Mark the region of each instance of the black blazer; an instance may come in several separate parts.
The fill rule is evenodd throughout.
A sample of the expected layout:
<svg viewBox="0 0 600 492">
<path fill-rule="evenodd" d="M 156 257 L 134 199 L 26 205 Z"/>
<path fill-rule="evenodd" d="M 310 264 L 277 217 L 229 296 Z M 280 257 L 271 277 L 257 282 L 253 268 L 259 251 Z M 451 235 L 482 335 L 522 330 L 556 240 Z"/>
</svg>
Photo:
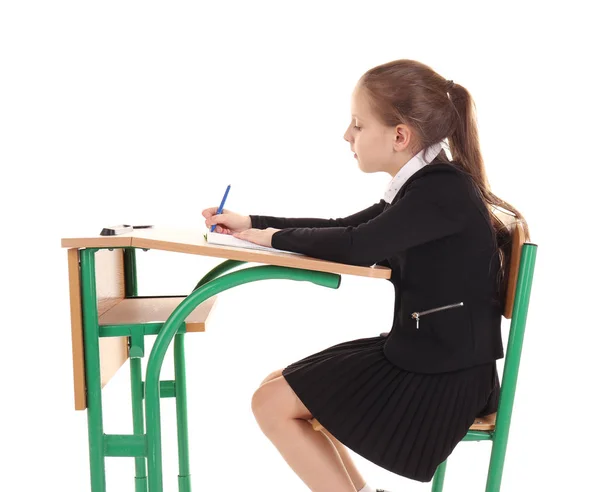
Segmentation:
<svg viewBox="0 0 600 492">
<path fill-rule="evenodd" d="M 484 203 L 476 191 L 476 186 L 463 170 L 452 163 L 445 163 L 436 157 L 432 162 L 412 174 L 400 189 L 390 205 L 383 200 L 349 217 L 334 219 L 306 218 L 285 218 L 250 214 L 252 227 L 262 229 L 269 227 L 281 229 L 272 236 L 272 244 L 274 248 L 302 253 L 315 258 L 361 266 L 383 265 L 392 268 L 391 281 L 396 289 L 393 324 L 384 346 L 384 355 L 397 366 L 415 372 L 429 373 L 446 372 L 494 361 L 504 357 L 501 335 L 502 304 L 497 293 L 497 277 L 500 265 L 496 237 Z"/>
</svg>

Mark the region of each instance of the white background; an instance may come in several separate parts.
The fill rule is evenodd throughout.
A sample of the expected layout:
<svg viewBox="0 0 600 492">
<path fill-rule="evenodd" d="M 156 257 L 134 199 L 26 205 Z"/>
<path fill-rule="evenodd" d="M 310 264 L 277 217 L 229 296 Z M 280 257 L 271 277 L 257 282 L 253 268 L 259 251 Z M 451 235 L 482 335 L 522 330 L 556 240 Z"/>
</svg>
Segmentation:
<svg viewBox="0 0 600 492">
<path fill-rule="evenodd" d="M 1 443 L 0 490 L 89 491 L 89 474 L 86 412 L 74 412 L 66 250 L 60 248 L 60 238 L 99 233 L 102 227 L 123 223 L 204 227 L 200 210 L 219 204 L 227 183 L 233 185 L 225 207 L 244 214 L 329 217 L 346 216 L 379 200 L 391 176 L 362 173 L 342 136 L 350 120 L 350 95 L 360 75 L 375 65 L 401 58 L 417 59 L 470 90 L 477 105 L 481 147 L 493 192 L 524 212 L 539 250 L 503 479 L 503 491 L 590 490 L 598 461 L 596 414 L 598 363 L 596 199 L 598 114 L 597 31 L 588 2 L 275 2 L 51 2 L 3 1 L 0 7 L 0 138 L 2 237 Z M 186 337 L 192 480 L 193 490 L 303 491 L 307 489 L 260 430 L 250 409 L 251 396 L 267 373 L 336 343 L 390 330 L 394 290 L 389 282 L 345 276 L 338 291 L 290 281 L 259 282 L 222 293 L 208 332 Z M 140 295 L 188 293 L 203 274 L 218 263 L 217 259 L 153 251 L 139 254 Z M 445 491 L 483 491 L 491 444 L 460 442 L 448 461 Z M 131 433 L 128 365 L 103 391 L 105 433 Z M 176 490 L 177 478 L 174 399 L 162 400 L 165 490 Z M 429 490 L 431 486 L 392 474 L 355 454 L 359 468 L 372 486 L 404 492 Z M 108 491 L 133 491 L 133 459 L 107 458 L 106 466 Z M 172 379 L 172 352 L 168 352 L 161 379 Z"/>
</svg>

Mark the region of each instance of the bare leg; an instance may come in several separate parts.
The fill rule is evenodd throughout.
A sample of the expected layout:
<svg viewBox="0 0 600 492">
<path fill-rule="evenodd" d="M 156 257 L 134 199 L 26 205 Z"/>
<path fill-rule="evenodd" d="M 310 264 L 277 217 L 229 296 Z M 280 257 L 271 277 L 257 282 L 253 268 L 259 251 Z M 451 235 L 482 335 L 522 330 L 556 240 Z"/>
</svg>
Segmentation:
<svg viewBox="0 0 600 492">
<path fill-rule="evenodd" d="M 359 472 L 350 455 L 346 447 L 324 428 L 319 431 L 325 436 L 326 436 L 336 449 L 339 457 L 342 461 L 347 473 L 350 477 L 356 491 L 361 490 L 366 485 L 366 481 Z M 263 380 L 259 386 L 279 377 L 282 377 L 280 369 L 270 374 Z M 313 428 L 313 432 L 316 432 Z"/>
<path fill-rule="evenodd" d="M 351 457 L 347 448 L 324 428 L 322 428 L 319 432 L 323 433 L 331 442 L 335 447 L 345 467 L 347 472 L 351 479 L 356 490 L 359 491 L 366 485 L 366 481 L 362 476 L 358 470 Z"/>
<path fill-rule="evenodd" d="M 320 432 L 315 432 L 308 420 L 294 418 L 280 420 L 274 423 L 271 419 L 267 424 L 264 419 L 256 418 L 263 432 L 276 447 L 284 459 L 304 483 L 314 492 L 355 492 L 355 488 L 333 444 Z"/>
</svg>

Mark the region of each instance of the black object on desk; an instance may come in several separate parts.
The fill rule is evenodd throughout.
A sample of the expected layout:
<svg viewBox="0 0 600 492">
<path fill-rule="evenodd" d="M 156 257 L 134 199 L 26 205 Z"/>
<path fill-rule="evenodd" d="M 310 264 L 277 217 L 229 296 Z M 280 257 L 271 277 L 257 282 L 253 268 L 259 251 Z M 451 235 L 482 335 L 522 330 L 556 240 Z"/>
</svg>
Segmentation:
<svg viewBox="0 0 600 492">
<path fill-rule="evenodd" d="M 100 234 L 102 236 L 111 236 L 118 235 L 126 233 L 131 232 L 135 229 L 152 228 L 154 225 L 139 225 L 135 226 L 122 224 L 123 225 L 119 225 L 106 228 L 103 228 Z"/>
</svg>

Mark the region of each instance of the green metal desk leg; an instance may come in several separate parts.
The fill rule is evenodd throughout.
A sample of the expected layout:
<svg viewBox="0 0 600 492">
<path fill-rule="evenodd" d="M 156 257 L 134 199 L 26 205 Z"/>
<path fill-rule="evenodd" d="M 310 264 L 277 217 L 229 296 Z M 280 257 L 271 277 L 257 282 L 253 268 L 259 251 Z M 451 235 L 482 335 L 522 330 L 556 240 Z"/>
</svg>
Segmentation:
<svg viewBox="0 0 600 492">
<path fill-rule="evenodd" d="M 133 435 L 144 435 L 144 422 L 143 401 L 142 382 L 141 359 L 137 357 L 130 357 L 131 402 L 132 406 L 133 430 Z M 125 296 L 129 298 L 138 296 L 137 280 L 136 248 L 124 248 L 124 266 Z M 147 492 L 146 457 L 135 457 L 135 492 Z"/>
<path fill-rule="evenodd" d="M 432 492 L 442 492 L 445 475 L 447 460 L 438 465 L 438 468 L 437 468 L 433 478 L 432 488 Z"/>
<path fill-rule="evenodd" d="M 82 307 L 84 339 L 85 363 L 85 373 L 87 393 L 87 410 L 91 488 L 92 492 L 106 492 L 103 424 L 102 415 L 101 379 L 100 368 L 99 337 L 98 316 L 96 292 L 95 263 L 95 253 L 98 249 L 81 249 L 80 253 L 81 299 Z"/>
<path fill-rule="evenodd" d="M 137 284 L 137 273 L 136 250 L 135 248 L 127 247 L 124 250 L 124 266 L 125 288 L 125 297 L 135 297 L 138 295 Z"/>
<path fill-rule="evenodd" d="M 144 414 L 143 405 L 142 382 L 141 358 L 130 358 L 131 386 L 131 395 L 133 419 L 133 435 L 144 435 Z M 146 457 L 135 457 L 135 492 L 147 492 Z"/>
<path fill-rule="evenodd" d="M 189 459 L 188 430 L 187 400 L 184 343 L 184 333 L 175 334 L 174 341 L 175 390 L 176 404 L 177 428 L 178 442 L 179 470 L 178 481 L 179 487 L 179 492 L 191 492 L 191 483 Z"/>
</svg>

